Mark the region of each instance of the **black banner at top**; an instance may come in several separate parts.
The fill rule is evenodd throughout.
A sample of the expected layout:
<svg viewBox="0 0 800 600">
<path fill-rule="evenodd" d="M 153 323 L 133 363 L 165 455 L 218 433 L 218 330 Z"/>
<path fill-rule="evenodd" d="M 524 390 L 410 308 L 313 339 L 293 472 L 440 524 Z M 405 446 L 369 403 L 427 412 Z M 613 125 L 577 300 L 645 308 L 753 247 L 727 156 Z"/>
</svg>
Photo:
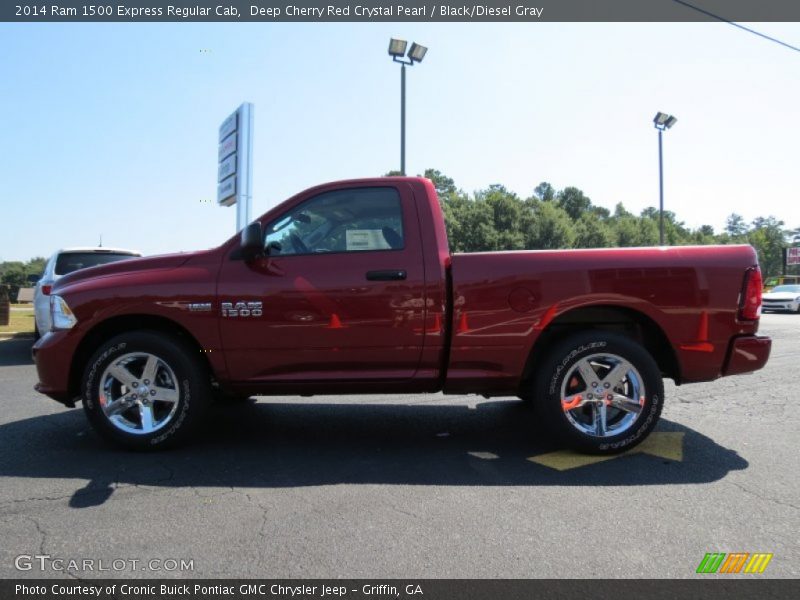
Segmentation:
<svg viewBox="0 0 800 600">
<path fill-rule="evenodd" d="M 175 0 L 166 3 L 155 0 L 10 0 L 0 3 L 0 21 L 11 22 L 319 22 L 445 22 L 665 22 L 734 21 L 755 22 L 800 21 L 800 2 L 792 0 L 484 0 L 474 3 L 449 0 L 359 0 L 330 2 L 306 0 Z"/>
</svg>

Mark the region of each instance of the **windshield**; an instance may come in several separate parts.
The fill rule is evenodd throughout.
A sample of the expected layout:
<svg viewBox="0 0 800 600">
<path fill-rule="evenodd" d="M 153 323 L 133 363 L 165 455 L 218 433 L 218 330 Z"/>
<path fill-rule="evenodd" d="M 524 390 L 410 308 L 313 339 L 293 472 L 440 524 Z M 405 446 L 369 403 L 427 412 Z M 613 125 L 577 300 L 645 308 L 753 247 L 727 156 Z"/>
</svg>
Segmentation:
<svg viewBox="0 0 800 600">
<path fill-rule="evenodd" d="M 789 293 L 800 293 L 800 285 L 783 285 L 775 287 L 772 291 L 774 293 L 782 293 L 780 292 Z"/>
<path fill-rule="evenodd" d="M 76 253 L 63 253 L 58 256 L 55 267 L 55 274 L 60 276 L 68 274 L 81 269 L 115 262 L 135 257 L 135 255 L 129 253 L 107 252 L 78 252 Z"/>
</svg>

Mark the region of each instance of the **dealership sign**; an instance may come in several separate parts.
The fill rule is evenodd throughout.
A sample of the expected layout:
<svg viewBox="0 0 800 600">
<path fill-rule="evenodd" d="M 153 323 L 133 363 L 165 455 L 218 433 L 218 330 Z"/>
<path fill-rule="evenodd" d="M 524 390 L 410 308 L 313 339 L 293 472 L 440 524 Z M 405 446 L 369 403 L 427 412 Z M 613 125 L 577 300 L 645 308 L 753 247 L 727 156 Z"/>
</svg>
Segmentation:
<svg viewBox="0 0 800 600">
<path fill-rule="evenodd" d="M 219 127 L 218 140 L 217 203 L 223 206 L 237 205 L 237 230 L 241 229 L 249 222 L 251 198 L 252 142 L 253 116 L 253 104 L 244 102 L 237 110 L 226 118 Z"/>
<path fill-rule="evenodd" d="M 800 265 L 800 247 L 793 247 L 787 249 L 787 253 L 786 264 L 789 265 Z"/>
</svg>

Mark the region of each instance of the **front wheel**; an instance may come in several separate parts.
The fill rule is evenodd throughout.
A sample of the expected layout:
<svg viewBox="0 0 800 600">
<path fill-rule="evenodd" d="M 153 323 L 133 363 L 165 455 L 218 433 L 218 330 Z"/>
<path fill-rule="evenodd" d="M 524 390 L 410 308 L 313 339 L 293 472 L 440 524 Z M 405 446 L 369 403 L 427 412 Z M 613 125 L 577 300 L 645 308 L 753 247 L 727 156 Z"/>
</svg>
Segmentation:
<svg viewBox="0 0 800 600">
<path fill-rule="evenodd" d="M 663 384 L 659 368 L 647 350 L 629 338 L 612 332 L 592 331 L 570 336 L 549 352 L 549 357 L 540 368 L 533 389 L 534 399 L 547 426 L 570 446 L 580 451 L 597 454 L 614 454 L 630 449 L 645 439 L 655 426 L 659 418 L 663 403 Z"/>
<path fill-rule="evenodd" d="M 100 435 L 113 443 L 132 449 L 155 449 L 170 446 L 184 440 L 199 421 L 211 397 L 209 378 L 197 353 L 179 339 L 155 330 L 120 334 L 103 344 L 89 361 L 83 377 L 82 394 L 84 409 L 91 424 Z"/>
</svg>

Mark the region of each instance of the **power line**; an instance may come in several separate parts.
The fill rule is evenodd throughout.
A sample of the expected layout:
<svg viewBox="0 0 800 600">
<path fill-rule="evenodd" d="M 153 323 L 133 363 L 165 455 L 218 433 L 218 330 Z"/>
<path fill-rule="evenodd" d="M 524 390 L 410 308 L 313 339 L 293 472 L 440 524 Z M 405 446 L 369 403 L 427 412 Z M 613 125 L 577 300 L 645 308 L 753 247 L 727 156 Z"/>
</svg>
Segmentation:
<svg viewBox="0 0 800 600">
<path fill-rule="evenodd" d="M 738 28 L 778 44 L 800 53 L 800 48 L 794 46 L 785 42 L 734 22 L 699 7 L 693 5 L 683 0 L 673 0 L 673 1 L 686 7 Z"/>
</svg>

